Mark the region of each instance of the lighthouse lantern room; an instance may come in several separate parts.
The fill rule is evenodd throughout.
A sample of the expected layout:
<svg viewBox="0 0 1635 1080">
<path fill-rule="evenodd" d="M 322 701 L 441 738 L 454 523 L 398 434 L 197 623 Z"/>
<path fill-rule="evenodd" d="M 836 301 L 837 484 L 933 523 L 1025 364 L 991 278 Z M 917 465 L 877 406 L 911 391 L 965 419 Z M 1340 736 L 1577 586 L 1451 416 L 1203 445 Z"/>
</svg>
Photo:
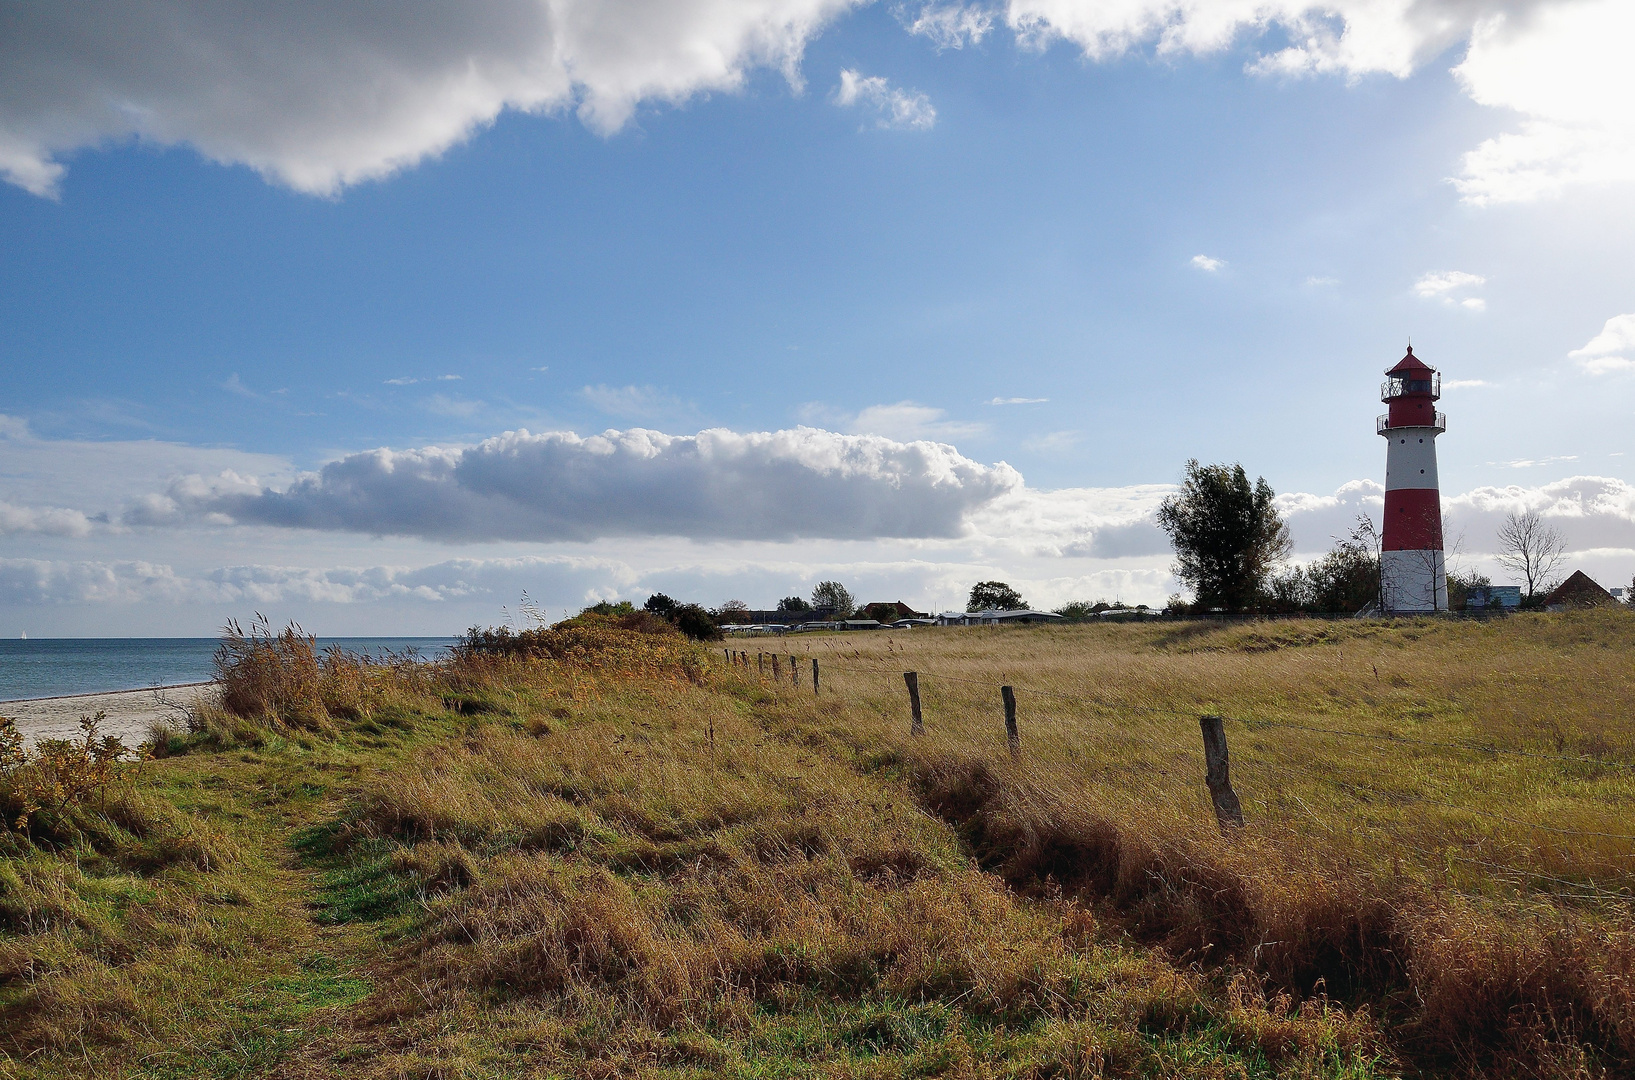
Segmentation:
<svg viewBox="0 0 1635 1080">
<path fill-rule="evenodd" d="M 1424 613 L 1448 610 L 1448 601 L 1435 442 L 1446 426 L 1445 416 L 1434 407 L 1440 396 L 1440 374 L 1417 358 L 1410 345 L 1404 358 L 1388 372 L 1380 394 L 1390 411 L 1378 418 L 1376 431 L 1388 441 L 1381 557 L 1381 610 L 1390 613 Z"/>
</svg>

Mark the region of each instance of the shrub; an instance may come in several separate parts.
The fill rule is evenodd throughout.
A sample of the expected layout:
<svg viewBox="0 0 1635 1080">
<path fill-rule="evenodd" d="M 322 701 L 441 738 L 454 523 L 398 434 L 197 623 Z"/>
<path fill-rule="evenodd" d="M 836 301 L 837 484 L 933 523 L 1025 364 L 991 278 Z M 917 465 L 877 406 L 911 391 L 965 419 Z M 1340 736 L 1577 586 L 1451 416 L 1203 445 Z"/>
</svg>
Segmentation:
<svg viewBox="0 0 1635 1080">
<path fill-rule="evenodd" d="M 100 735 L 99 728 L 105 712 L 80 718 L 81 736 L 78 740 L 43 740 L 30 752 L 23 747 L 23 738 L 11 718 L 0 717 L 0 809 L 15 830 L 27 830 L 41 810 L 56 815 L 70 805 L 100 794 L 116 777 L 117 766 L 130 752 L 117 737 Z"/>
</svg>

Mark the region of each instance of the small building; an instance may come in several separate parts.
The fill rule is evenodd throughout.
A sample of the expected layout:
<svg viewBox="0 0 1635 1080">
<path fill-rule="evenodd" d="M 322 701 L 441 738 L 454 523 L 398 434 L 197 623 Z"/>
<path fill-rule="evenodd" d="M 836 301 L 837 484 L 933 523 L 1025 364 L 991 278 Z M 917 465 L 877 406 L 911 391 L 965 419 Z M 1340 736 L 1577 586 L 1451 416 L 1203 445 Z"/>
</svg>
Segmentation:
<svg viewBox="0 0 1635 1080">
<path fill-rule="evenodd" d="M 1615 606 L 1620 602 L 1580 570 L 1575 572 L 1544 598 L 1545 610 L 1553 612 Z"/>
<path fill-rule="evenodd" d="M 1520 607 L 1522 595 L 1520 586 L 1482 586 L 1471 589 L 1467 594 L 1465 604 L 1465 611 L 1495 610 L 1514 611 Z"/>
<path fill-rule="evenodd" d="M 944 612 L 937 620 L 943 625 L 977 625 L 1024 624 L 1055 621 L 1059 622 L 1064 621 L 1063 616 L 1050 612 L 1027 609 L 1005 610 L 994 609 L 976 612 Z"/>
<path fill-rule="evenodd" d="M 901 620 L 926 618 L 925 614 L 917 611 L 900 600 L 895 602 L 876 602 L 863 605 L 856 613 L 857 617 L 874 619 L 882 623 L 894 623 Z"/>
</svg>

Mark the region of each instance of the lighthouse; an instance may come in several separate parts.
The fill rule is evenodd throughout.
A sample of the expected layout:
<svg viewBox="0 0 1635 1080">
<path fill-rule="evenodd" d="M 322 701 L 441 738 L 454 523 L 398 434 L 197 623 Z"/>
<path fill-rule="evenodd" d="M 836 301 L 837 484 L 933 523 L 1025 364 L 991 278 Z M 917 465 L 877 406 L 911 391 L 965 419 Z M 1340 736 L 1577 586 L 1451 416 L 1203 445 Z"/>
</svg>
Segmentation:
<svg viewBox="0 0 1635 1080">
<path fill-rule="evenodd" d="M 1424 613 L 1448 610 L 1448 601 L 1435 442 L 1446 426 L 1445 415 L 1434 408 L 1440 396 L 1440 374 L 1417 358 L 1410 345 L 1404 358 L 1387 372 L 1380 394 L 1389 411 L 1377 419 L 1377 432 L 1388 442 L 1381 558 L 1381 609 L 1388 613 Z"/>
</svg>

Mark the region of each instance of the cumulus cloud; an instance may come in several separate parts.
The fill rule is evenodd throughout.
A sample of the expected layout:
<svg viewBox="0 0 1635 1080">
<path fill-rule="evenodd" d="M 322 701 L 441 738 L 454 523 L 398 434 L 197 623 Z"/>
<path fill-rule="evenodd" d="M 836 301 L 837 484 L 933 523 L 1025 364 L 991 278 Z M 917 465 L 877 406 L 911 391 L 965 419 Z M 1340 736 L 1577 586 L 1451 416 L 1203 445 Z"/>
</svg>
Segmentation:
<svg viewBox="0 0 1635 1080">
<path fill-rule="evenodd" d="M 1635 65 L 1630 64 L 1630 43 L 1635 37 L 1635 8 L 1623 0 L 1590 0 L 1586 2 L 1520 5 L 1520 11 L 1488 11 L 1475 25 L 1468 54 L 1454 72 L 1474 100 L 1486 106 L 1513 110 L 1523 118 L 1519 129 L 1488 140 L 1465 155 L 1461 175 L 1454 181 L 1466 200 L 1477 205 L 1534 200 L 1558 195 L 1569 186 L 1635 180 L 1635 118 L 1627 104 L 1635 98 Z"/>
<path fill-rule="evenodd" d="M 1628 62 L 1628 43 L 1635 34 L 1635 9 L 1624 0 L 1328 0 L 1140 0 L 1114 4 L 1091 0 L 1011 0 L 1006 19 L 1022 41 L 1042 46 L 1058 39 L 1073 42 L 1092 60 L 1106 60 L 1150 44 L 1159 55 L 1208 54 L 1274 31 L 1289 44 L 1250 63 L 1252 73 L 1289 77 L 1335 74 L 1351 79 L 1377 74 L 1402 78 L 1461 41 L 1469 45 L 1455 72 L 1469 96 L 1483 105 L 1512 110 L 1522 118 L 1518 129 L 1486 141 L 1466 154 L 1454 183 L 1466 201 L 1477 205 L 1530 200 L 1559 193 L 1571 184 L 1635 180 L 1635 117 L 1625 104 L 1635 97 L 1635 66 Z"/>
<path fill-rule="evenodd" d="M 909 9 L 902 7 L 897 8 L 898 16 L 910 33 L 928 38 L 938 50 L 961 49 L 967 44 L 977 44 L 992 30 L 994 13 L 984 7 L 957 3 L 925 3 L 910 15 Z"/>
<path fill-rule="evenodd" d="M 455 559 L 420 567 L 394 566 L 337 567 L 324 569 L 266 564 L 240 564 L 183 573 L 164 563 L 123 560 L 76 560 L 0 559 L 0 605 L 105 604 L 148 604 L 264 605 L 416 603 L 439 604 L 476 599 L 489 601 L 495 611 L 526 589 L 547 596 L 580 598 L 631 584 L 637 577 L 628 565 L 615 560 L 569 556 L 532 556 L 511 558 Z"/>
<path fill-rule="evenodd" d="M 1635 313 L 1615 316 L 1607 320 L 1601 332 L 1584 346 L 1569 353 L 1569 357 L 1578 361 L 1580 367 L 1591 375 L 1598 375 L 1635 370 Z"/>
<path fill-rule="evenodd" d="M 1210 273 L 1216 273 L 1225 266 L 1225 261 L 1202 254 L 1191 257 L 1190 265 L 1197 269 Z"/>
<path fill-rule="evenodd" d="M 852 69 L 842 69 L 833 100 L 840 107 L 861 107 L 874 113 L 877 127 L 884 129 L 911 130 L 928 130 L 935 125 L 936 111 L 926 94 L 893 88 L 883 76 L 867 77 Z"/>
<path fill-rule="evenodd" d="M 1000 406 L 1026 404 L 1046 403 L 1050 399 L 1041 397 L 994 397 L 986 403 L 992 406 Z"/>
<path fill-rule="evenodd" d="M 0 537 L 27 534 L 68 537 L 80 537 L 90 534 L 92 523 L 82 511 L 67 508 L 18 506 L 0 499 Z"/>
<path fill-rule="evenodd" d="M 805 427 L 770 434 L 709 430 L 687 437 L 634 428 L 583 438 L 575 434 L 512 432 L 464 449 L 377 450 L 349 455 L 281 490 L 242 491 L 235 480 L 222 484 L 189 477 L 128 521 L 158 524 L 176 516 L 215 514 L 238 523 L 462 540 L 585 540 L 616 536 L 675 536 L 702 539 L 933 537 L 958 535 L 970 511 L 1021 485 L 1021 476 L 1007 465 L 983 466 L 942 443 L 842 434 Z"/>
<path fill-rule="evenodd" d="M 754 67 L 774 67 L 799 86 L 799 61 L 808 39 L 857 0 L 762 0 L 756 3 L 686 0 L 478 0 L 457 5 L 411 0 L 384 8 L 358 0 L 313 4 L 225 4 L 196 0 L 108 0 L 92 9 L 52 3 L 10 5 L 0 43 L 0 176 L 37 194 L 53 194 L 64 170 L 60 158 L 75 149 L 130 137 L 160 145 L 191 145 L 210 160 L 246 166 L 300 191 L 321 194 L 390 174 L 458 143 L 507 108 L 536 112 L 573 109 L 594 131 L 616 132 L 641 102 L 680 102 L 703 92 L 735 90 Z"/>
</svg>

